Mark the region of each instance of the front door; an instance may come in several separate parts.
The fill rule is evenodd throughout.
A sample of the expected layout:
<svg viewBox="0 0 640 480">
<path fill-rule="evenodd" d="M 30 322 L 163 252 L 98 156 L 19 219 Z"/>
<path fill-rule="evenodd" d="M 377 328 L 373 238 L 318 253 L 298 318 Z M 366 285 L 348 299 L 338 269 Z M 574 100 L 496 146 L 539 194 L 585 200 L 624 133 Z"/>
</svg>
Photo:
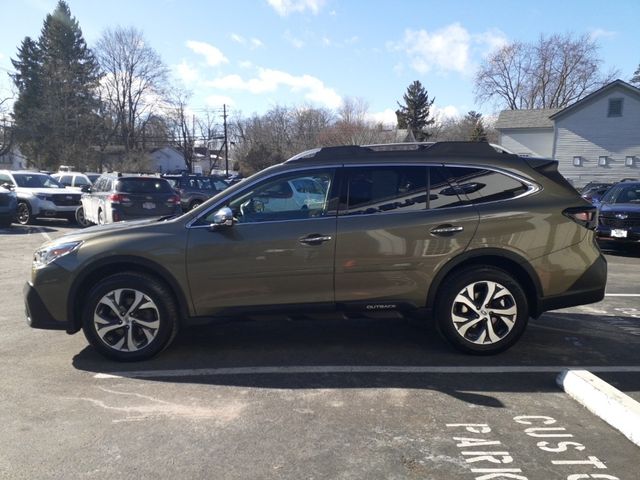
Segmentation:
<svg viewBox="0 0 640 480">
<path fill-rule="evenodd" d="M 288 306 L 311 303 L 334 304 L 334 262 L 336 227 L 336 211 L 329 207 L 333 190 L 334 168 L 321 168 L 280 174 L 249 186 L 213 209 L 190 227 L 187 258 L 187 272 L 194 305 L 198 316 L 207 316 L 223 313 L 229 307 Z M 214 211 L 224 206 L 231 208 L 237 221 L 233 226 L 212 228 Z M 313 187 L 306 190 L 294 187 L 302 180 L 311 183 Z"/>
</svg>

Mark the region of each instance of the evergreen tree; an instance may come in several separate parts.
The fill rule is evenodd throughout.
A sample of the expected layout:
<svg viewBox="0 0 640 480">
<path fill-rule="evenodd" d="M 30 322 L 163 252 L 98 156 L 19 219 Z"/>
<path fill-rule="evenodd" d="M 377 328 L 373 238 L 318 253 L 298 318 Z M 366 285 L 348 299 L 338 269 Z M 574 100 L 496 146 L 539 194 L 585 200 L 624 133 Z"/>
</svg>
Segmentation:
<svg viewBox="0 0 640 480">
<path fill-rule="evenodd" d="M 474 111 L 470 111 L 465 117 L 464 121 L 468 126 L 470 132 L 468 138 L 470 141 L 481 142 L 487 142 L 487 135 L 482 118 L 482 114 Z"/>
<path fill-rule="evenodd" d="M 430 117 L 430 109 L 434 102 L 435 98 L 429 100 L 428 92 L 417 79 L 407 88 L 407 92 L 403 95 L 404 105 L 398 102 L 399 109 L 396 112 L 399 128 L 405 128 L 411 130 L 416 141 L 425 141 L 430 137 L 430 133 L 425 128 L 434 123 L 434 119 Z"/>
<path fill-rule="evenodd" d="M 630 79 L 630 83 L 634 84 L 639 87 L 640 87 L 640 64 L 634 73 L 634 76 Z"/>
<path fill-rule="evenodd" d="M 54 168 L 61 163 L 75 165 L 84 160 L 88 151 L 94 140 L 97 120 L 98 101 L 96 95 L 99 78 L 98 64 L 86 44 L 77 20 L 72 16 L 68 6 L 64 1 L 59 1 L 54 12 L 46 17 L 37 43 L 26 37 L 18 53 L 18 59 L 12 62 L 17 71 L 13 78 L 19 93 L 14 113 L 21 143 L 27 146 L 31 162 L 41 168 Z"/>
<path fill-rule="evenodd" d="M 11 61 L 17 73 L 11 75 L 18 92 L 18 97 L 14 104 L 14 140 L 21 145 L 22 153 L 30 159 L 36 159 L 41 148 L 42 141 L 38 134 L 40 128 L 42 91 L 41 72 L 42 68 L 40 52 L 36 42 L 27 36 L 22 42 L 18 50 L 17 59 Z"/>
</svg>

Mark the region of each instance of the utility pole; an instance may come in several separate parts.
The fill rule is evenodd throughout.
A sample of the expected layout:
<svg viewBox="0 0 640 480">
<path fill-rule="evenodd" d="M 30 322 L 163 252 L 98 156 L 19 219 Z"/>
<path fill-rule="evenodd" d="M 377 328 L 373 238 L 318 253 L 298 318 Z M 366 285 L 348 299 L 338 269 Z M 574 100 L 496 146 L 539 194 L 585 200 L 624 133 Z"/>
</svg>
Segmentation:
<svg viewBox="0 0 640 480">
<path fill-rule="evenodd" d="M 224 132 L 224 136 L 225 158 L 225 172 L 227 178 L 229 175 L 228 151 L 228 147 L 227 124 L 227 119 L 226 104 L 223 104 L 223 112 Z"/>
</svg>

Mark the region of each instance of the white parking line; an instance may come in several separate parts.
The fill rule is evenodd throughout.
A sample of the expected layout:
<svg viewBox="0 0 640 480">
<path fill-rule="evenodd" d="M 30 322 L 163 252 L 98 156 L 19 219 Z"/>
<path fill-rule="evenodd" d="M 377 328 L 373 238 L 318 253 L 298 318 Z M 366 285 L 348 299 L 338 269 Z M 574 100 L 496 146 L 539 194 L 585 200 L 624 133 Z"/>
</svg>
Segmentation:
<svg viewBox="0 0 640 480">
<path fill-rule="evenodd" d="M 634 366 L 282 366 L 252 367 L 209 368 L 197 369 L 151 370 L 123 372 L 97 373 L 94 378 L 101 379 L 146 378 L 169 377 L 218 376 L 279 374 L 322 374 L 345 373 L 396 373 L 419 374 L 427 373 L 440 374 L 489 374 L 512 373 L 557 373 L 570 369 L 580 369 L 604 373 L 610 372 L 633 373 L 640 373 L 640 365 Z"/>
<path fill-rule="evenodd" d="M 609 293 L 605 294 L 605 297 L 640 297 L 640 294 L 630 293 Z"/>
<path fill-rule="evenodd" d="M 42 236 L 48 241 L 51 241 L 52 239 L 48 234 L 47 232 L 42 229 L 43 228 L 38 227 L 37 229 Z"/>
</svg>

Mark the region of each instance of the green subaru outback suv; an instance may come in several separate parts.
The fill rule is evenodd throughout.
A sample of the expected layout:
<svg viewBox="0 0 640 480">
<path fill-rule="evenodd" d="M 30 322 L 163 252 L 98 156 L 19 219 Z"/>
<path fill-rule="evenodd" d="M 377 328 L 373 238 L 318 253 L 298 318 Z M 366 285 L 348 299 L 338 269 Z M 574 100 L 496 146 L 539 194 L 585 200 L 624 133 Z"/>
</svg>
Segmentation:
<svg viewBox="0 0 640 480">
<path fill-rule="evenodd" d="M 441 334 L 458 349 L 474 354 L 491 354 L 510 348 L 522 334 L 529 319 L 549 310 L 595 302 L 604 298 L 607 265 L 595 242 L 596 211 L 558 174 L 556 161 L 521 157 L 499 151 L 484 143 L 447 143 L 333 147 L 308 151 L 250 177 L 182 216 L 96 226 L 46 243 L 35 253 L 31 278 L 25 287 L 27 321 L 34 328 L 66 330 L 70 334 L 83 330 L 89 342 L 106 357 L 123 361 L 148 359 L 168 346 L 181 326 L 247 314 L 340 310 L 354 313 L 392 310 L 435 321 Z"/>
</svg>

